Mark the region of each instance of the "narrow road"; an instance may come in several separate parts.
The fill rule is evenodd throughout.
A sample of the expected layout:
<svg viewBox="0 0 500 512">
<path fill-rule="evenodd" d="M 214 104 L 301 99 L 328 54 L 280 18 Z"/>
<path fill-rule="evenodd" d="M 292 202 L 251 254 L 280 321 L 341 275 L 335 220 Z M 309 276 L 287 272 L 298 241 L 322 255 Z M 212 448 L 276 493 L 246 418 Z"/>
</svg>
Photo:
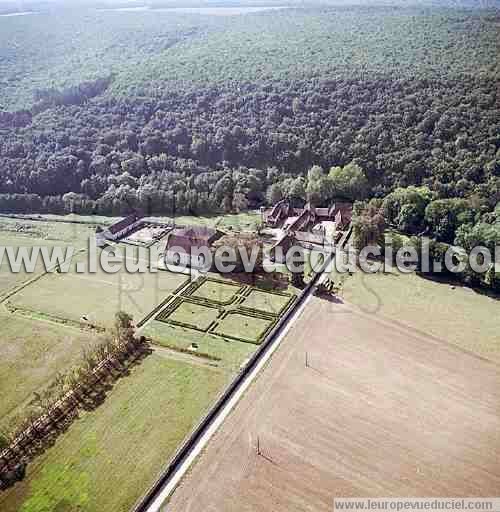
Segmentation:
<svg viewBox="0 0 500 512">
<path fill-rule="evenodd" d="M 219 411 L 194 435 L 193 443 L 185 454 L 169 468 L 165 468 L 164 479 L 159 480 L 149 491 L 139 504 L 134 508 L 134 512 L 165 512 L 169 508 L 163 504 L 172 493 L 195 460 L 204 449 L 214 434 L 228 416 L 237 403 L 275 352 L 290 329 L 299 317 L 313 295 L 320 277 L 328 266 L 330 258 L 325 263 L 322 270 L 313 278 L 313 283 L 305 292 L 296 309 L 276 333 L 272 339 L 253 366 L 237 385 Z"/>
</svg>

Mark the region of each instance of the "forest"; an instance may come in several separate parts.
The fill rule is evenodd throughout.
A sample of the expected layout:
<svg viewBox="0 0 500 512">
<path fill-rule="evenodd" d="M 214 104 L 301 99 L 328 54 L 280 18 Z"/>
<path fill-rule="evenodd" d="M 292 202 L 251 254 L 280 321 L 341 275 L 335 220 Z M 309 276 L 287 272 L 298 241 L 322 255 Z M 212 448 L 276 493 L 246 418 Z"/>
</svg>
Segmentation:
<svg viewBox="0 0 500 512">
<path fill-rule="evenodd" d="M 500 243 L 497 206 L 500 200 L 499 14 L 497 10 L 355 6 L 312 6 L 232 16 L 215 16 L 167 12 L 106 12 L 96 9 L 62 11 L 53 25 L 44 24 L 50 14 L 0 19 L 0 179 L 0 211 L 26 213 L 91 213 L 121 215 L 137 207 L 151 213 L 183 213 L 200 214 L 256 208 L 288 196 L 298 203 L 309 200 L 320 206 L 339 196 L 353 201 L 374 201 L 388 224 L 411 235 L 426 233 L 441 243 L 456 243 L 479 238 Z M 32 37 L 27 42 L 20 39 L 27 29 Z M 48 37 L 51 44 L 38 44 Z"/>
</svg>

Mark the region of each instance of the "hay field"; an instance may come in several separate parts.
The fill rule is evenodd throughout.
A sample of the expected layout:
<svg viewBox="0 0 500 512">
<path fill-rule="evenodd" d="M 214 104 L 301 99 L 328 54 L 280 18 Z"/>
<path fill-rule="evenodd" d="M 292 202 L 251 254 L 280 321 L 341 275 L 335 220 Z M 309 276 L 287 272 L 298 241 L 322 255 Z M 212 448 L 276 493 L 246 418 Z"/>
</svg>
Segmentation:
<svg viewBox="0 0 500 512">
<path fill-rule="evenodd" d="M 359 272 L 347 278 L 343 287 L 342 297 L 347 301 L 359 307 L 365 312 L 375 317 L 382 316 L 439 337 L 461 348 L 472 352 L 496 362 L 500 364 L 500 334 L 498 318 L 500 307 L 500 299 L 483 295 L 467 287 L 442 283 L 420 277 L 415 274 L 364 274 Z"/>
<path fill-rule="evenodd" d="M 0 322 L 2 326 L 2 335 L 0 339 L 0 429 L 7 426 L 15 414 L 31 399 L 34 392 L 39 391 L 49 384 L 58 372 L 66 371 L 81 355 L 83 349 L 98 341 L 98 337 L 89 333 L 49 323 L 34 320 L 4 313 L 0 313 Z"/>
<path fill-rule="evenodd" d="M 29 221 L 17 221 L 13 219 L 1 218 L 0 223 L 0 247 L 12 247 L 16 255 L 20 248 L 26 248 L 32 251 L 34 247 L 61 248 L 65 251 L 67 247 L 72 246 L 77 250 L 87 246 L 89 236 L 93 236 L 93 226 L 88 226 L 60 223 Z M 26 272 L 24 268 L 19 272 L 13 273 L 5 254 L 0 263 L 0 296 L 4 295 L 24 282 L 45 271 L 45 268 L 41 259 L 38 260 L 33 274 Z"/>
</svg>

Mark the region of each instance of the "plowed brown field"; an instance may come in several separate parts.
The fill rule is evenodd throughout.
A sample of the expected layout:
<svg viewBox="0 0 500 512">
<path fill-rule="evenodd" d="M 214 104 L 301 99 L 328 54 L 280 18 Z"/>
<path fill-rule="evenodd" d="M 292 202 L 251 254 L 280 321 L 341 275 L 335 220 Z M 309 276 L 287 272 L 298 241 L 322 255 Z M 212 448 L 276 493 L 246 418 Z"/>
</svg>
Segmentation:
<svg viewBox="0 0 500 512">
<path fill-rule="evenodd" d="M 215 436 L 164 509 L 173 512 L 232 512 L 257 511 L 274 512 L 333 511 L 333 497 L 356 496 L 376 497 L 391 496 L 497 496 L 500 490 L 500 367 L 434 338 L 425 336 L 388 321 L 378 320 L 339 304 L 313 298 L 270 362 Z M 257 441 L 262 455 L 257 454 Z M 308 352 L 308 367 L 304 364 Z"/>
</svg>

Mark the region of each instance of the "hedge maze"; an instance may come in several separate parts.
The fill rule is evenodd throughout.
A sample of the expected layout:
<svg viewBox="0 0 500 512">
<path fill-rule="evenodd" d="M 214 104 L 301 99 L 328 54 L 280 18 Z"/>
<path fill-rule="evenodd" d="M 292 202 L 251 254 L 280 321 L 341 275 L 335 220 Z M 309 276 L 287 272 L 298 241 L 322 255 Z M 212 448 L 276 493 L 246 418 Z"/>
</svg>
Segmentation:
<svg viewBox="0 0 500 512">
<path fill-rule="evenodd" d="M 266 291 L 247 285 L 241 285 L 210 277 L 203 276 L 185 288 L 171 300 L 165 303 L 155 320 L 205 333 L 209 333 L 231 339 L 248 343 L 260 344 L 295 300 L 296 296 L 290 293 L 274 291 Z"/>
</svg>

